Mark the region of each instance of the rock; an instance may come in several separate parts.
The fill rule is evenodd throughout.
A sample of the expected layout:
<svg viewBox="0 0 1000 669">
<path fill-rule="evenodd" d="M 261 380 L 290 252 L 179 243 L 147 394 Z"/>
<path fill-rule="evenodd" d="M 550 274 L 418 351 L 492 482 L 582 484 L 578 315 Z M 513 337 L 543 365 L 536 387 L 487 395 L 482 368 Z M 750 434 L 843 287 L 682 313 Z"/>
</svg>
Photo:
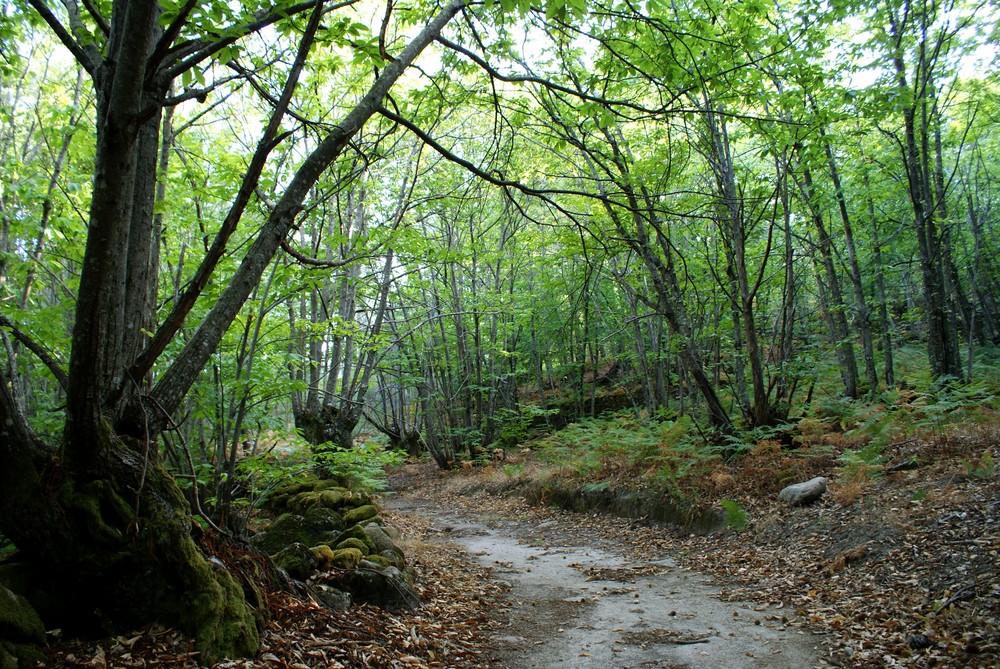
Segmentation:
<svg viewBox="0 0 1000 669">
<path fill-rule="evenodd" d="M 364 552 L 366 554 L 377 553 L 376 548 L 369 538 L 363 527 L 356 525 L 338 535 L 330 544 L 335 547 L 339 547 L 344 542 L 349 539 L 356 539 L 362 543 L 365 547 Z"/>
<path fill-rule="evenodd" d="M 357 524 L 372 519 L 378 515 L 378 510 L 376 506 L 372 504 L 366 504 L 350 510 L 344 513 L 343 519 L 348 526 Z"/>
<path fill-rule="evenodd" d="M 271 555 L 294 543 L 300 543 L 309 546 L 330 542 L 346 526 L 339 514 L 329 509 L 317 508 L 308 511 L 306 515 L 287 513 L 280 516 L 266 528 L 251 539 L 252 544 Z"/>
<path fill-rule="evenodd" d="M 394 567 L 379 570 L 369 569 L 359 569 L 338 573 L 332 585 L 349 593 L 354 601 L 368 604 L 389 610 L 413 609 L 420 607 L 420 598 L 414 589 L 403 577 L 402 573 Z"/>
<path fill-rule="evenodd" d="M 382 525 L 381 528 L 390 538 L 394 542 L 398 542 L 401 540 L 402 536 L 401 532 L 396 528 L 390 525 Z"/>
<path fill-rule="evenodd" d="M 375 548 L 377 552 L 381 553 L 388 550 L 400 550 L 395 544 L 386 531 L 379 525 L 375 523 L 369 523 L 363 527 L 363 529 L 367 537 Z"/>
<path fill-rule="evenodd" d="M 352 602 L 349 594 L 324 583 L 316 583 L 310 589 L 315 598 L 326 607 L 335 610 L 346 610 L 350 608 Z"/>
<path fill-rule="evenodd" d="M 807 481 L 787 486 L 780 491 L 778 495 L 778 500 L 789 504 L 797 506 L 802 506 L 810 503 L 820 498 L 827 491 L 827 483 L 825 477 L 816 477 Z"/>
<path fill-rule="evenodd" d="M 14 593 L 4 586 L 0 586 L 0 666 L 32 666 L 43 658 L 37 647 L 45 642 L 45 627 L 37 613 L 27 599 Z"/>
<path fill-rule="evenodd" d="M 339 532 L 344 530 L 348 526 L 341 514 L 330 508 L 320 507 L 307 511 L 304 516 L 306 523 L 310 530 L 317 532 Z"/>
<path fill-rule="evenodd" d="M 336 549 L 340 550 L 348 548 L 354 548 L 359 550 L 363 556 L 368 556 L 371 552 L 370 546 L 361 540 L 353 537 L 349 537 L 336 545 Z"/>
<path fill-rule="evenodd" d="M 321 544 L 309 549 L 316 560 L 319 569 L 327 569 L 332 563 L 335 556 L 334 551 L 329 545 Z"/>
<path fill-rule="evenodd" d="M 286 571 L 290 577 L 299 580 L 306 580 L 315 569 L 318 561 L 308 547 L 301 543 L 292 543 L 281 550 L 272 557 L 275 564 Z"/>
<path fill-rule="evenodd" d="M 343 569 L 352 569 L 358 566 L 364 556 L 358 548 L 347 548 L 334 550 L 331 565 Z"/>
<path fill-rule="evenodd" d="M 38 615 L 27 599 L 14 593 L 4 586 L 0 586 L 0 638 L 19 643 L 45 643 L 45 627 Z"/>
<path fill-rule="evenodd" d="M 369 555 L 360 562 L 359 567 L 380 570 L 394 565 L 386 558 L 380 555 Z"/>
</svg>

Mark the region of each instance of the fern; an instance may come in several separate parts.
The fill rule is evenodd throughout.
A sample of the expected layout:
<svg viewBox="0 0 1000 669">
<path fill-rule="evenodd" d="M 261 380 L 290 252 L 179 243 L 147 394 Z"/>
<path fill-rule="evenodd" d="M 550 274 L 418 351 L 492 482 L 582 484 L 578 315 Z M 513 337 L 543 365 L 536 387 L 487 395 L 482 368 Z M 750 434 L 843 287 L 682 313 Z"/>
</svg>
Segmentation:
<svg viewBox="0 0 1000 669">
<path fill-rule="evenodd" d="M 735 501 L 730 499 L 722 499 L 719 504 L 726 510 L 725 523 L 726 527 L 730 528 L 736 531 L 741 531 L 747 528 L 748 524 L 747 512 Z"/>
</svg>

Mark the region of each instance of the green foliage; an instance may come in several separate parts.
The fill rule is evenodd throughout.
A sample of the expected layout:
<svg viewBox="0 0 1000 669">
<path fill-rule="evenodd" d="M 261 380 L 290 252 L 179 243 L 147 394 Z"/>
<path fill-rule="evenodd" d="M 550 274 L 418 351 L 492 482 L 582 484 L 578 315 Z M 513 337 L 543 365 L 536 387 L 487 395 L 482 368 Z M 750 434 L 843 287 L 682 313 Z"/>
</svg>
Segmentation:
<svg viewBox="0 0 1000 669">
<path fill-rule="evenodd" d="M 955 422 L 969 420 L 970 416 L 968 409 L 991 406 L 997 400 L 984 383 L 963 383 L 953 380 L 939 384 L 938 388 L 923 395 L 915 404 L 914 426 L 934 431 L 938 431 Z"/>
<path fill-rule="evenodd" d="M 507 463 L 502 466 L 501 470 L 506 477 L 513 478 L 520 476 L 525 470 L 525 465 L 522 463 Z"/>
<path fill-rule="evenodd" d="M 719 503 L 725 510 L 725 526 L 736 531 L 741 531 L 747 528 L 748 524 L 747 512 L 736 501 L 729 499 L 722 499 Z"/>
<path fill-rule="evenodd" d="M 610 486 L 610 481 L 602 481 L 600 482 L 593 482 L 585 484 L 582 489 L 586 492 L 591 493 L 607 491 Z"/>
<path fill-rule="evenodd" d="M 555 409 L 545 410 L 533 404 L 519 404 L 516 410 L 501 408 L 494 414 L 498 429 L 498 439 L 493 446 L 509 449 L 513 448 L 523 443 L 529 437 L 529 428 L 535 420 L 540 417 L 556 415 L 559 411 Z"/>
<path fill-rule="evenodd" d="M 840 470 L 847 479 L 858 481 L 868 480 L 881 475 L 885 464 L 888 460 L 883 454 L 884 445 L 877 442 L 872 442 L 861 448 L 845 450 L 839 457 Z"/>
<path fill-rule="evenodd" d="M 406 452 L 388 450 L 373 440 L 368 440 L 363 444 L 350 450 L 323 449 L 314 455 L 314 461 L 335 477 L 344 480 L 351 488 L 376 492 L 383 491 L 386 487 L 386 467 L 399 465 L 406 460 Z"/>
<path fill-rule="evenodd" d="M 598 419 L 581 421 L 534 443 L 533 448 L 541 460 L 554 467 L 567 469 L 580 478 L 599 478 L 603 484 L 609 479 L 625 477 L 628 485 L 647 484 L 676 490 L 686 477 L 706 473 L 718 457 L 713 447 L 705 445 L 689 417 L 683 416 L 674 421 L 654 421 L 638 418 L 634 414 L 620 413 Z"/>
</svg>

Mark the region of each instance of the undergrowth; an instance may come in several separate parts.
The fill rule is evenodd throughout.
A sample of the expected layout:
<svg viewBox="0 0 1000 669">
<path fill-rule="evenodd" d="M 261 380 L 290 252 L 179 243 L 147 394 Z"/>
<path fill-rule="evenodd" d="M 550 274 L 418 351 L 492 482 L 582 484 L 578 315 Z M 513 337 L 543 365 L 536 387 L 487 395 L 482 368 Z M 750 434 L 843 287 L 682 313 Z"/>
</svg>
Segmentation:
<svg viewBox="0 0 1000 669">
<path fill-rule="evenodd" d="M 708 440 L 687 415 L 669 421 L 638 416 L 633 412 L 623 412 L 581 421 L 529 444 L 537 462 L 553 476 L 575 480 L 582 486 L 649 488 L 704 502 L 726 500 L 732 507 L 723 506 L 734 524 L 738 524 L 739 492 L 745 495 L 773 493 L 786 485 L 822 474 L 837 481 L 835 498 L 843 504 L 851 504 L 885 473 L 887 466 L 911 459 L 905 447 L 920 442 L 926 459 L 944 451 L 957 432 L 1000 426 L 996 397 L 986 382 L 967 384 L 941 384 L 932 390 L 894 389 L 866 402 L 833 395 L 818 398 L 798 422 L 757 430 L 742 430 L 714 441 Z M 989 447 L 969 453 L 967 445 L 979 438 L 963 437 L 963 466 L 967 477 L 989 478 L 995 474 L 997 468 Z"/>
</svg>

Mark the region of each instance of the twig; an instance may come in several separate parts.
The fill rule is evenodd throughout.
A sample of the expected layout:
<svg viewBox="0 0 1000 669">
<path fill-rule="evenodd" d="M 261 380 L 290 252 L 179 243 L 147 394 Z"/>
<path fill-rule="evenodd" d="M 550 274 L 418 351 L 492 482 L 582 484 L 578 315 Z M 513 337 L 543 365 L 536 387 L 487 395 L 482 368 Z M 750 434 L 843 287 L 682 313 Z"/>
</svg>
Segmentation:
<svg viewBox="0 0 1000 669">
<path fill-rule="evenodd" d="M 960 588 L 939 607 L 934 613 L 935 616 L 940 614 L 940 613 L 955 603 L 969 599 L 975 594 L 975 584 L 966 584 Z"/>
</svg>

